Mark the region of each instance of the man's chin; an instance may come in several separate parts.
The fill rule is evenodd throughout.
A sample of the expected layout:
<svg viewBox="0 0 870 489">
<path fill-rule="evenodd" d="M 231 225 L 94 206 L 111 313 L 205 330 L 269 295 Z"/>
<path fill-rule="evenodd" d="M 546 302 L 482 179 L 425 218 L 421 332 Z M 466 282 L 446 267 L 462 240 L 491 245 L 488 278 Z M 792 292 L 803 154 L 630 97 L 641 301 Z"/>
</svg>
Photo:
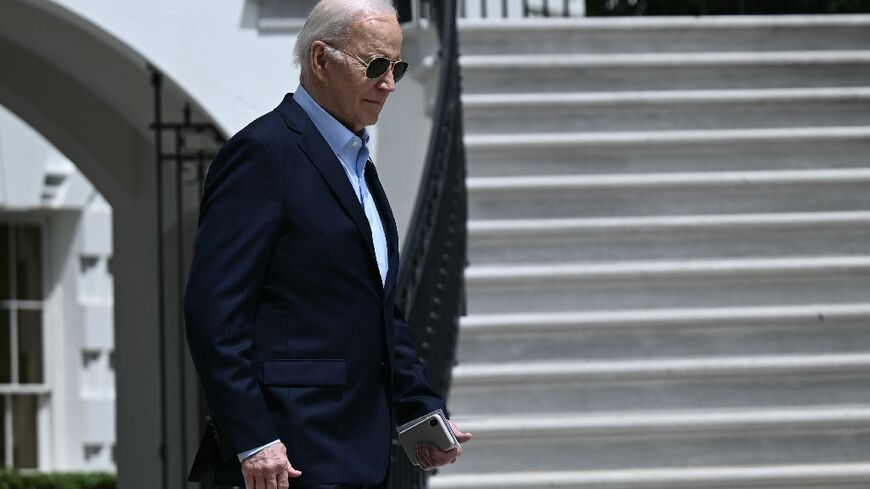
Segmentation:
<svg viewBox="0 0 870 489">
<path fill-rule="evenodd" d="M 366 126 L 370 126 L 376 124 L 379 118 L 380 110 L 376 111 L 378 112 L 373 113 L 369 113 L 369 116 L 366 118 L 365 123 Z"/>
</svg>

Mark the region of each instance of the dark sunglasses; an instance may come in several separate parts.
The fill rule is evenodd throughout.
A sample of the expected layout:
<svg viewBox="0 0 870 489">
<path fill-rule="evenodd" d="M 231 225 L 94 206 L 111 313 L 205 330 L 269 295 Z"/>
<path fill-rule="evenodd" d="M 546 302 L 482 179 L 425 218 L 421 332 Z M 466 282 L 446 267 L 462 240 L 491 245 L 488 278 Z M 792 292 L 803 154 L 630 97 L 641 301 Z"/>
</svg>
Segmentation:
<svg viewBox="0 0 870 489">
<path fill-rule="evenodd" d="M 366 77 L 370 79 L 376 79 L 384 75 L 391 67 L 393 76 L 395 82 L 397 82 L 406 74 L 408 67 L 408 63 L 400 59 L 395 61 L 382 57 L 375 57 L 367 62 L 355 55 L 323 41 L 329 47 L 345 54 L 355 59 L 366 68 Z"/>
</svg>

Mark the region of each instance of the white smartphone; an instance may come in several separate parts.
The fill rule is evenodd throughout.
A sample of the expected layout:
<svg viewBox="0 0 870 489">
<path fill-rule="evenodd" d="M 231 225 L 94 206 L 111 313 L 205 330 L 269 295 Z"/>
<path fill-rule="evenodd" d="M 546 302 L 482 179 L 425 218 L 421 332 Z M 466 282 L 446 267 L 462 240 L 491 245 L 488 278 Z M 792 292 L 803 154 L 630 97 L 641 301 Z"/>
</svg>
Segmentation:
<svg viewBox="0 0 870 489">
<path fill-rule="evenodd" d="M 440 409 L 422 417 L 398 427 L 398 437 L 399 441 L 412 464 L 419 465 L 416 454 L 416 447 L 419 442 L 430 442 L 443 451 L 449 451 L 457 446 L 458 442 L 442 411 Z"/>
</svg>

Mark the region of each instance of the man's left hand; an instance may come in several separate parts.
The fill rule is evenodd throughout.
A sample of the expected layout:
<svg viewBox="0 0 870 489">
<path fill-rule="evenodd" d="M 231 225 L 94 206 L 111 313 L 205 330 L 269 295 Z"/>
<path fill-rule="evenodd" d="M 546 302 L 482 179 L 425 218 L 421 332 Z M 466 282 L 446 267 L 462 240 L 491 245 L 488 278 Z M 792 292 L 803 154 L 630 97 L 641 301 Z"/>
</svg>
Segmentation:
<svg viewBox="0 0 870 489">
<path fill-rule="evenodd" d="M 418 444 L 416 453 L 418 462 L 423 470 L 429 470 L 449 464 L 454 463 L 463 451 L 462 444 L 468 442 L 473 436 L 469 433 L 462 432 L 452 420 L 448 420 L 449 424 L 459 443 L 455 448 L 447 451 L 442 451 L 433 444 L 429 443 L 422 443 Z"/>
</svg>

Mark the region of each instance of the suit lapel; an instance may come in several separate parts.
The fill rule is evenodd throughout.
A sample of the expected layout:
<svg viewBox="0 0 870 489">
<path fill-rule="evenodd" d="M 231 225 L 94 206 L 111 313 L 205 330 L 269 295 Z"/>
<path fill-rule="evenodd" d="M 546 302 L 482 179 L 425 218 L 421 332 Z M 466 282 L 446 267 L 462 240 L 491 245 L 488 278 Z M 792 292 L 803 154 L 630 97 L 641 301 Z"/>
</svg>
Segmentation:
<svg viewBox="0 0 870 489">
<path fill-rule="evenodd" d="M 386 236 L 388 251 L 388 265 L 389 267 L 385 284 L 385 296 L 389 297 L 391 291 L 395 284 L 398 265 L 398 239 L 394 216 L 393 216 L 389 202 L 378 177 L 375 166 L 372 162 L 368 167 L 371 170 L 366 172 L 366 181 L 376 204 L 383 226 Z"/>
<path fill-rule="evenodd" d="M 320 173 L 342 207 L 356 225 L 372 260 L 376 264 L 374 249 L 370 226 L 358 199 L 354 194 L 353 189 L 341 164 L 313 123 L 309 121 L 304 130 L 299 145 Z"/>
</svg>

